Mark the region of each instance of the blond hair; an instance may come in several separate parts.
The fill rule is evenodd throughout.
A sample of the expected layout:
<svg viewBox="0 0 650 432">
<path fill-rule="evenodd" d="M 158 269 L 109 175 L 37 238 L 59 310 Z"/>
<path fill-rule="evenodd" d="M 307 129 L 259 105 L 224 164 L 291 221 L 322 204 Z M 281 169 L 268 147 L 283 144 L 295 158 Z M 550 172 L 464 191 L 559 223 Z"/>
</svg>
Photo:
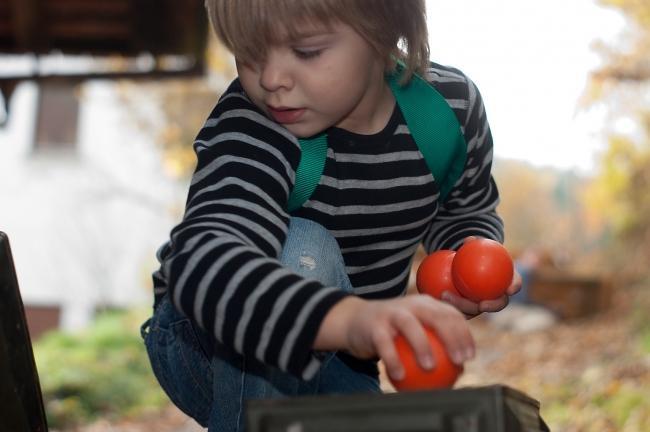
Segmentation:
<svg viewBox="0 0 650 432">
<path fill-rule="evenodd" d="M 206 5 L 212 25 L 219 40 L 240 60 L 251 62 L 264 58 L 267 48 L 272 44 L 282 42 L 283 38 L 295 39 L 299 34 L 299 25 L 305 22 L 328 25 L 337 22 L 342 22 L 352 27 L 363 37 L 385 61 L 388 71 L 393 70 L 397 60 L 405 64 L 401 81 L 406 82 L 414 72 L 422 73 L 429 63 L 429 49 L 425 5 L 424 0 L 206 0 Z"/>
</svg>

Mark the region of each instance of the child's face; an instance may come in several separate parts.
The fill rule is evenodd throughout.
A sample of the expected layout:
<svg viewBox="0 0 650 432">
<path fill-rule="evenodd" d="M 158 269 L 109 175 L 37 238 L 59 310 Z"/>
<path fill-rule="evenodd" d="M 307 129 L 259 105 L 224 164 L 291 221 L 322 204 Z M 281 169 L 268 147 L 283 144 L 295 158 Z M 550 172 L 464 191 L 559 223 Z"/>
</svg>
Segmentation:
<svg viewBox="0 0 650 432">
<path fill-rule="evenodd" d="M 270 46 L 267 51 L 266 60 L 253 64 L 237 62 L 239 77 L 244 89 L 253 102 L 269 116 L 296 136 L 301 138 L 315 135 L 332 126 L 340 127 L 353 132 L 364 133 L 376 132 L 377 126 L 383 127 L 378 118 L 384 118 L 386 114 L 377 111 L 392 109 L 392 96 L 384 80 L 385 66 L 383 60 L 362 37 L 349 26 L 342 23 L 336 23 L 330 27 L 310 25 L 305 25 L 299 38 Z"/>
</svg>

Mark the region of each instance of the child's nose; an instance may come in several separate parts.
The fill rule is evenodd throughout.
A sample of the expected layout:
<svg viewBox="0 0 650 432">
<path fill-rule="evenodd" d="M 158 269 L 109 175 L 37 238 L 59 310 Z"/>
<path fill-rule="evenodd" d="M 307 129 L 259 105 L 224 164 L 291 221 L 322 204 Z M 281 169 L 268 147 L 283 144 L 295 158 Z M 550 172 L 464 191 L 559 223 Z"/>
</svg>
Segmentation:
<svg viewBox="0 0 650 432">
<path fill-rule="evenodd" d="M 266 91 L 275 91 L 281 88 L 290 89 L 293 83 L 293 82 L 289 68 L 287 66 L 286 61 L 283 61 L 282 57 L 278 55 L 268 55 L 265 62 L 261 65 L 260 84 Z"/>
</svg>

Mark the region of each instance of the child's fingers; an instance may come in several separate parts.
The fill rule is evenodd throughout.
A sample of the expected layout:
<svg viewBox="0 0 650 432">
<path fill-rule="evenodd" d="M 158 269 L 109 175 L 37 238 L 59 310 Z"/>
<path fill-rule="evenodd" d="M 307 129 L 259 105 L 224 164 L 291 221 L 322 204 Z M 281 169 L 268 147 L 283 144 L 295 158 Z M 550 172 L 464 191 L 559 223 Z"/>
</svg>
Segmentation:
<svg viewBox="0 0 650 432">
<path fill-rule="evenodd" d="M 413 314 L 399 314 L 394 317 L 393 323 L 399 333 L 403 335 L 411 347 L 416 357 L 419 364 L 423 369 L 428 370 L 432 369 L 435 365 L 432 350 L 425 331 L 419 320 Z"/>
<path fill-rule="evenodd" d="M 505 295 L 495 300 L 484 300 L 479 303 L 479 308 L 481 312 L 497 312 L 503 309 L 508 305 L 509 301 L 509 296 Z"/>
<path fill-rule="evenodd" d="M 378 355 L 382 360 L 386 368 L 386 371 L 391 378 L 397 380 L 403 379 L 405 372 L 396 350 L 393 336 L 387 331 L 379 329 L 373 335 L 373 341 Z"/>
<path fill-rule="evenodd" d="M 438 313 L 436 316 L 428 317 L 425 324 L 434 329 L 444 344 L 450 357 L 454 363 L 460 365 L 475 356 L 475 344 L 467 323 L 462 315 L 456 310 L 451 309 L 448 313 Z"/>
<path fill-rule="evenodd" d="M 515 271 L 513 275 L 513 279 L 510 285 L 507 289 L 505 295 L 497 299 L 483 301 L 478 304 L 480 312 L 497 312 L 505 308 L 509 303 L 509 296 L 516 294 L 520 290 L 522 285 L 522 281 L 521 277 L 519 273 Z"/>
<path fill-rule="evenodd" d="M 442 300 L 451 305 L 468 316 L 471 317 L 478 315 L 480 312 L 479 305 L 466 298 L 456 295 L 446 290 L 441 296 Z"/>
<path fill-rule="evenodd" d="M 521 289 L 522 285 L 522 279 L 520 274 L 516 271 L 515 271 L 513 275 L 513 280 L 511 284 L 508 288 L 506 292 L 507 292 L 507 294 L 511 296 L 515 294 Z"/>
</svg>

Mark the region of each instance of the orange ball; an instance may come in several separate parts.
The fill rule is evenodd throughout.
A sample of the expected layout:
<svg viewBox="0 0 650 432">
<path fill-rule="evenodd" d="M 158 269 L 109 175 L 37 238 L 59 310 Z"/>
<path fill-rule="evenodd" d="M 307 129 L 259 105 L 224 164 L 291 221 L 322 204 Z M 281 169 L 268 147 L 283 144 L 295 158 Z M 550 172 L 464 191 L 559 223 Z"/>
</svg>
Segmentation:
<svg viewBox="0 0 650 432">
<path fill-rule="evenodd" d="M 391 384 L 399 391 L 424 390 L 448 388 L 452 387 L 457 380 L 459 376 L 463 371 L 463 367 L 452 362 L 443 344 L 434 333 L 431 329 L 425 328 L 426 334 L 432 349 L 435 365 L 433 369 L 429 370 L 425 370 L 420 367 L 418 363 L 415 355 L 410 345 L 404 336 L 398 335 L 395 340 L 395 346 L 401 362 L 404 368 L 405 374 L 403 380 L 396 380 L 389 377 Z"/>
<path fill-rule="evenodd" d="M 440 299 L 443 292 L 448 291 L 456 295 L 461 296 L 454 286 L 452 276 L 452 262 L 457 252 L 450 250 L 439 250 L 430 254 L 423 259 L 418 268 L 416 275 L 416 286 L 419 293 L 431 295 L 435 298 Z"/>
<path fill-rule="evenodd" d="M 497 299 L 505 294 L 513 279 L 514 269 L 514 264 L 506 248 L 497 241 L 482 238 L 478 238 L 466 242 L 459 248 L 452 262 L 452 277 L 454 285 L 461 295 L 475 302 Z"/>
</svg>

